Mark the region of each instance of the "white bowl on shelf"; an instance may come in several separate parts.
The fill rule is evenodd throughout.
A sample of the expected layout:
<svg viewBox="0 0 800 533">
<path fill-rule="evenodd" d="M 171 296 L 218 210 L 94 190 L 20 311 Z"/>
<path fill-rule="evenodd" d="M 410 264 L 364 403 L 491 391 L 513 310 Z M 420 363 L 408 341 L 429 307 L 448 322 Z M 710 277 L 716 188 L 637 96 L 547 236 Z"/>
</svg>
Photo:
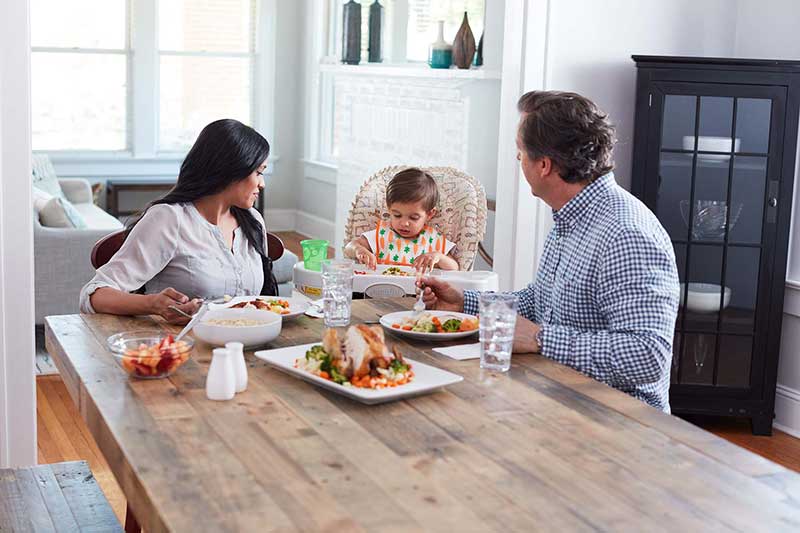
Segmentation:
<svg viewBox="0 0 800 533">
<path fill-rule="evenodd" d="M 282 316 L 267 310 L 235 308 L 237 309 L 223 308 L 208 311 L 198 324 L 194 326 L 192 333 L 195 338 L 215 346 L 223 346 L 228 342 L 242 342 L 245 347 L 261 346 L 273 340 L 279 336 L 282 328 Z M 234 320 L 257 321 L 258 325 L 245 326 L 223 325 L 212 324 L 213 320 Z"/>
<path fill-rule="evenodd" d="M 686 307 L 689 311 L 701 313 L 714 313 L 720 311 L 720 294 L 722 290 L 721 286 L 717 284 L 703 283 L 688 283 L 688 297 L 686 303 Z M 728 287 L 724 287 L 724 295 L 722 305 L 723 309 L 727 307 L 730 302 L 732 290 Z M 680 283 L 680 305 L 683 306 L 684 302 L 685 283 Z"/>
<path fill-rule="evenodd" d="M 727 152 L 718 154 L 698 154 L 698 159 L 709 161 L 715 161 L 720 162 L 729 160 L 730 156 L 732 140 L 730 137 L 708 136 L 699 136 L 697 144 L 697 150 L 701 152 Z M 682 140 L 683 150 L 695 150 L 695 136 L 683 136 Z M 733 141 L 733 151 L 738 152 L 740 147 L 741 139 L 736 137 Z"/>
</svg>

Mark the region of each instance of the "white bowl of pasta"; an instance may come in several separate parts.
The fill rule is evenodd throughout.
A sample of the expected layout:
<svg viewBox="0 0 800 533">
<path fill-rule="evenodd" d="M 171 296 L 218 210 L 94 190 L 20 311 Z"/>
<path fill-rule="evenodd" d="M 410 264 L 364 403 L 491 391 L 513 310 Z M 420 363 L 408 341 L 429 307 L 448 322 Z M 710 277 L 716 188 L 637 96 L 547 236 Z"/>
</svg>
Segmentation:
<svg viewBox="0 0 800 533">
<path fill-rule="evenodd" d="M 228 342 L 242 342 L 246 348 L 264 345 L 278 337 L 281 331 L 282 323 L 281 315 L 266 310 L 246 308 L 222 308 L 208 311 L 198 324 L 193 329 L 193 337 L 214 346 L 222 346 Z"/>
</svg>

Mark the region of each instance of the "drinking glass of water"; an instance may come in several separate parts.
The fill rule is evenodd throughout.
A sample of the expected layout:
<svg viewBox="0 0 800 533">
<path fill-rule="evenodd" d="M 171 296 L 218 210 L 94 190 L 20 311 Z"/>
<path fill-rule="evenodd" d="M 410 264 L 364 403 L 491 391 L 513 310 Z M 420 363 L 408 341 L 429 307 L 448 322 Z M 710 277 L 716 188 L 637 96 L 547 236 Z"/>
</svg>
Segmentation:
<svg viewBox="0 0 800 533">
<path fill-rule="evenodd" d="M 480 367 L 489 370 L 504 372 L 508 371 L 510 367 L 512 349 L 516 320 L 518 300 L 516 295 L 508 293 L 481 293 L 479 297 L 479 330 L 481 351 L 480 362 Z"/>
<path fill-rule="evenodd" d="M 341 327 L 349 325 L 351 317 L 351 310 L 354 268 L 354 262 L 350 260 L 331 259 L 322 261 L 323 296 L 323 307 L 324 323 L 326 327 Z"/>
</svg>

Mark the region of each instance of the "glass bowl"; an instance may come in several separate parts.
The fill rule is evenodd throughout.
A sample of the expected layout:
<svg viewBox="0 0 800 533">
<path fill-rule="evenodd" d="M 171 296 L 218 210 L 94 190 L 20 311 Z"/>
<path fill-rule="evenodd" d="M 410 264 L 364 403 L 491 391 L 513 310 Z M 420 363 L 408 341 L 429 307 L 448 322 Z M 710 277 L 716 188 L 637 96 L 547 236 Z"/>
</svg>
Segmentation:
<svg viewBox="0 0 800 533">
<path fill-rule="evenodd" d="M 719 240 L 724 239 L 726 230 L 731 231 L 738 220 L 743 207 L 742 203 L 733 204 L 733 209 L 728 220 L 728 205 L 725 201 L 695 200 L 694 220 L 692 230 L 692 237 L 696 240 Z M 688 228 L 690 215 L 689 208 L 690 204 L 688 200 L 681 200 L 680 209 L 683 220 Z"/>
<path fill-rule="evenodd" d="M 172 335 L 161 331 L 153 330 L 138 330 L 124 332 L 110 336 L 107 340 L 108 347 L 118 364 L 131 376 L 146 379 L 156 379 L 166 377 L 170 375 L 188 360 L 194 347 L 194 342 L 191 338 L 185 337 L 176 344 L 172 339 Z"/>
</svg>

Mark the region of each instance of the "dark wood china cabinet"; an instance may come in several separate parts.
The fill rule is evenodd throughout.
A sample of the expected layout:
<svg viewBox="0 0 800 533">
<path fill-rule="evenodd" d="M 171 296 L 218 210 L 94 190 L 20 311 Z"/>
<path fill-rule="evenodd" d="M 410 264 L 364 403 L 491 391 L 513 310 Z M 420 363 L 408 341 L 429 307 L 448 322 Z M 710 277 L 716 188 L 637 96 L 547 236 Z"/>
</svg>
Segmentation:
<svg viewBox="0 0 800 533">
<path fill-rule="evenodd" d="M 754 434 L 771 435 L 779 353 L 800 102 L 800 61 L 784 61 L 648 56 L 633 56 L 638 71 L 632 179 L 632 190 L 656 214 L 672 239 L 681 283 L 681 300 L 674 340 L 670 402 L 675 414 L 702 414 L 750 417 Z"/>
</svg>

